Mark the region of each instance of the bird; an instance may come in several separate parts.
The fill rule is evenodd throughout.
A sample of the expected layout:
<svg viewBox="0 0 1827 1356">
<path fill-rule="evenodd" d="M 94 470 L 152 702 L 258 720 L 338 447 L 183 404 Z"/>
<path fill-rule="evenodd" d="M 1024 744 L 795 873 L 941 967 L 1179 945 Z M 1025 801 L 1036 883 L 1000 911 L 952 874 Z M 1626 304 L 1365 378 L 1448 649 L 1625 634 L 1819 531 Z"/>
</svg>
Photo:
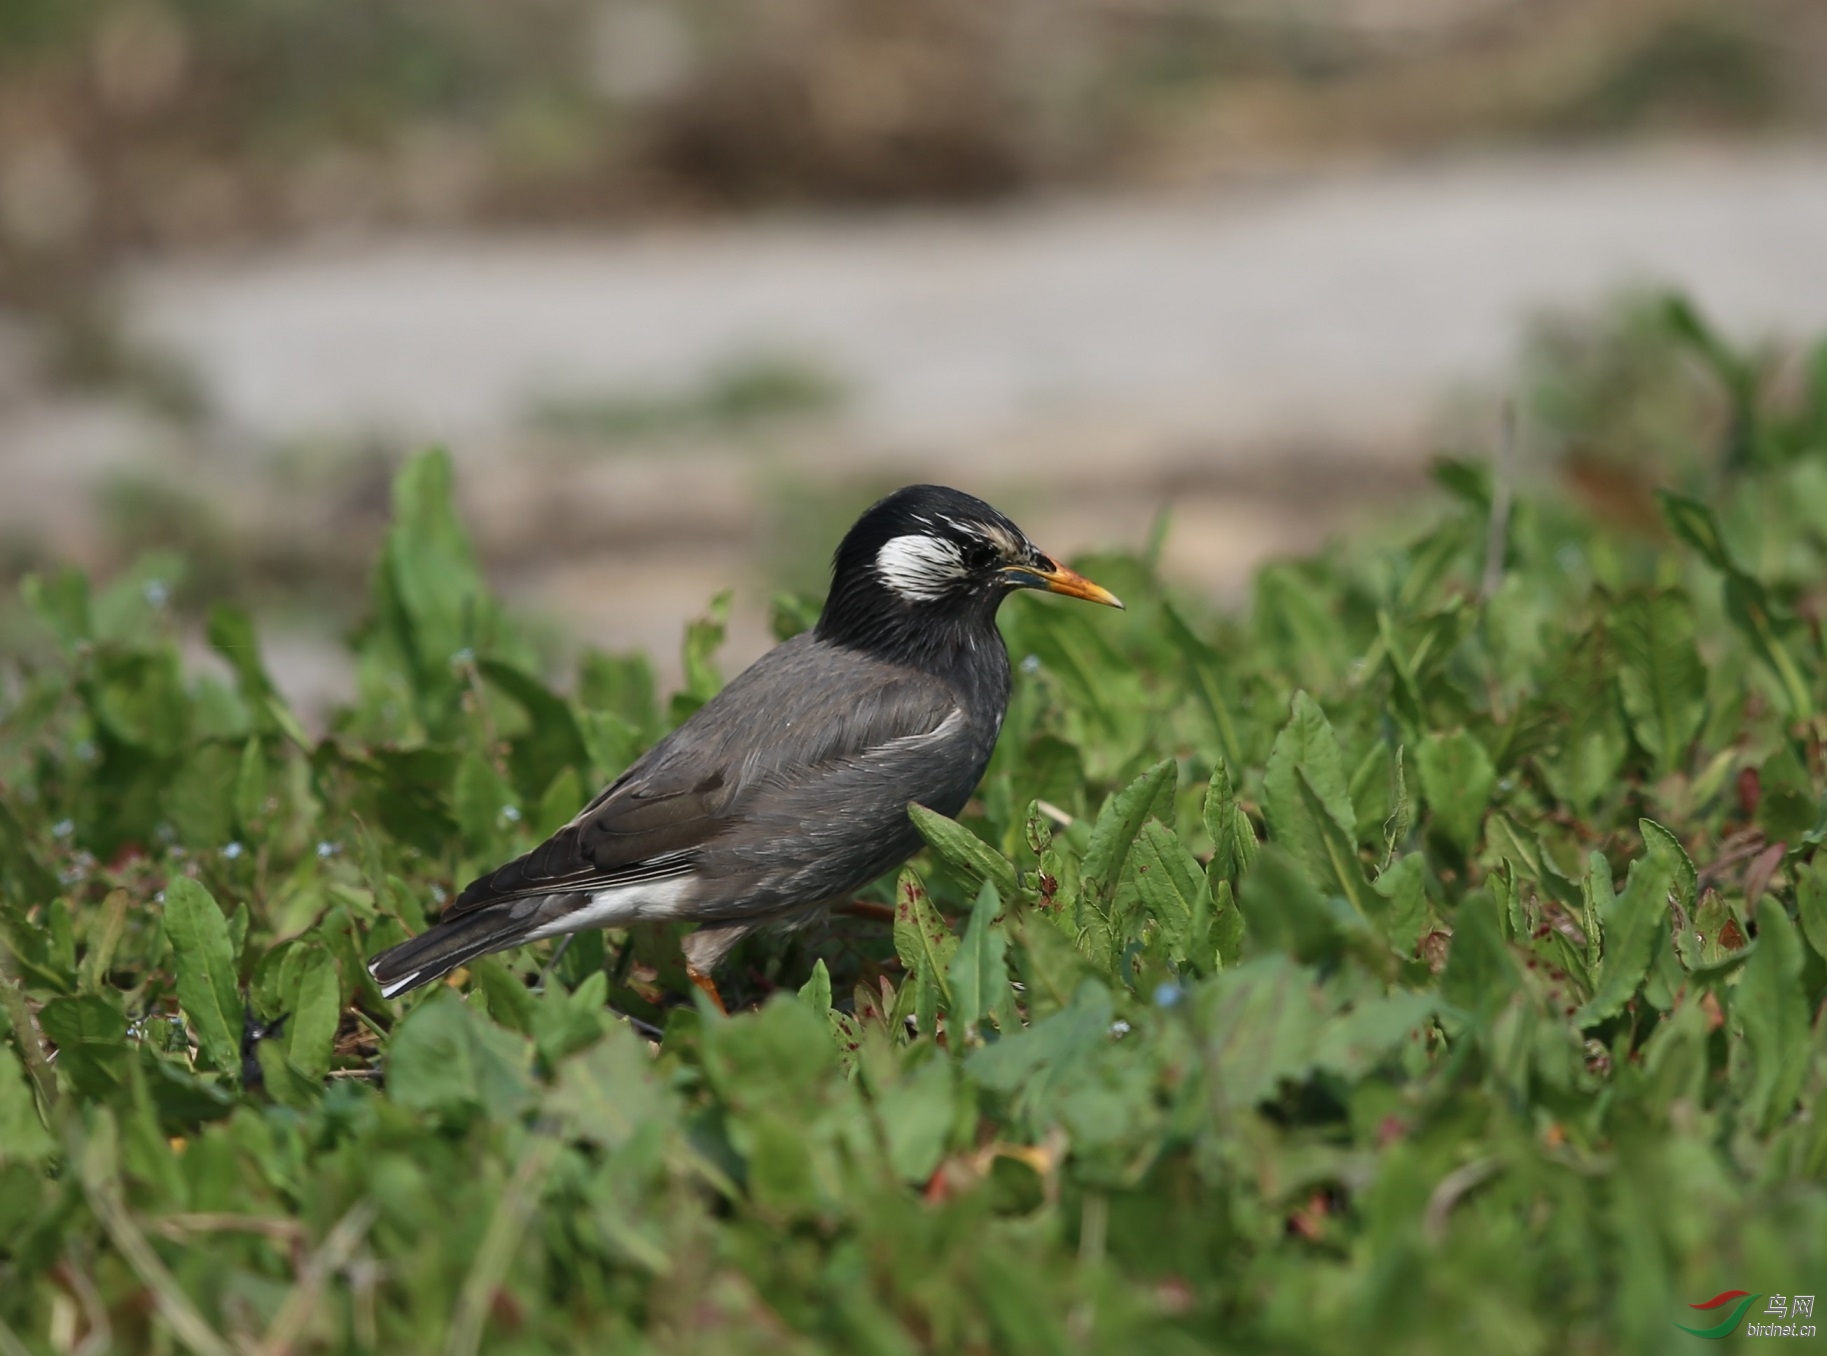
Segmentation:
<svg viewBox="0 0 1827 1356">
<path fill-rule="evenodd" d="M 963 809 L 989 764 L 1012 692 L 1009 656 L 994 619 L 1003 600 L 1018 590 L 1040 590 L 1122 609 L 1119 598 L 1045 554 L 1004 514 L 967 492 L 923 483 L 899 489 L 867 508 L 843 537 L 832 558 L 830 588 L 816 625 L 769 650 L 613 781 L 543 844 L 470 882 L 426 932 L 374 955 L 367 968 L 386 998 L 401 996 L 487 954 L 592 929 L 668 920 L 698 924 L 682 943 L 688 978 L 722 1010 L 712 972 L 739 940 L 762 926 L 804 927 L 913 855 L 923 842 L 909 815 L 910 802 L 951 817 Z"/>
</svg>

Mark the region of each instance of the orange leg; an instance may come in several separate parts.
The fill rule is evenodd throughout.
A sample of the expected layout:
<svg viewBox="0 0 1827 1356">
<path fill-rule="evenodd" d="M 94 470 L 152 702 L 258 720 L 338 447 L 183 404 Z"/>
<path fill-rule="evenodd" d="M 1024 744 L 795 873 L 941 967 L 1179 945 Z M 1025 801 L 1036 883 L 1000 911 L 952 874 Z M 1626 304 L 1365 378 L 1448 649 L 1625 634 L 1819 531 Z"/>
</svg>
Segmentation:
<svg viewBox="0 0 1827 1356">
<path fill-rule="evenodd" d="M 867 901 L 855 900 L 848 903 L 834 907 L 831 912 L 838 914 L 891 924 L 895 921 L 895 910 L 893 906 Z"/>
<path fill-rule="evenodd" d="M 691 983 L 705 994 L 718 1012 L 727 1016 L 727 1009 L 710 974 L 699 970 L 688 962 L 686 968 L 686 974 Z"/>
</svg>

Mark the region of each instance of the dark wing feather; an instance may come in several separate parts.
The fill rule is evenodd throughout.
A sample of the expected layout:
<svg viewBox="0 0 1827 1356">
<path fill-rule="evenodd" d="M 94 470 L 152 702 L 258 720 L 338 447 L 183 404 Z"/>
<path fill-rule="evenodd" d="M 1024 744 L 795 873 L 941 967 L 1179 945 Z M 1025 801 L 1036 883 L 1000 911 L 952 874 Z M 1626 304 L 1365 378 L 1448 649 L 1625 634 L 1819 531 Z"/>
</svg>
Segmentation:
<svg viewBox="0 0 1827 1356">
<path fill-rule="evenodd" d="M 759 660 L 594 799 L 573 821 L 536 849 L 472 882 L 442 914 L 448 920 L 505 899 L 589 890 L 688 872 L 696 852 L 745 822 L 747 809 L 758 799 L 802 784 L 836 761 L 852 760 L 899 739 L 924 735 L 936 730 L 957 707 L 950 686 L 930 675 L 831 646 L 804 634 L 780 645 Z"/>
</svg>

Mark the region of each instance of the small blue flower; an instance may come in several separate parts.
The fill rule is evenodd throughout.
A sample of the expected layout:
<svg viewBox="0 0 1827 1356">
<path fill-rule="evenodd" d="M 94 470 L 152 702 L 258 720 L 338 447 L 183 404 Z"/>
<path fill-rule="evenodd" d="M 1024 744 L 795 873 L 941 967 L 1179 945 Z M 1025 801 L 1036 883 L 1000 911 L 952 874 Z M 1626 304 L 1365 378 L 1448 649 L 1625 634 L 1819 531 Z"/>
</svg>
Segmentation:
<svg viewBox="0 0 1827 1356">
<path fill-rule="evenodd" d="M 244 846 L 238 841 L 232 841 L 223 848 L 223 856 L 231 860 L 237 859 L 244 853 Z"/>
<path fill-rule="evenodd" d="M 69 838 L 73 835 L 75 827 L 73 820 L 65 817 L 54 824 L 52 830 L 53 836 L 59 839 Z"/>
<path fill-rule="evenodd" d="M 1176 1006 L 1181 1000 L 1183 992 L 1178 984 L 1168 981 L 1160 984 L 1154 993 L 1153 1000 L 1156 1006 L 1164 1009 Z"/>
</svg>

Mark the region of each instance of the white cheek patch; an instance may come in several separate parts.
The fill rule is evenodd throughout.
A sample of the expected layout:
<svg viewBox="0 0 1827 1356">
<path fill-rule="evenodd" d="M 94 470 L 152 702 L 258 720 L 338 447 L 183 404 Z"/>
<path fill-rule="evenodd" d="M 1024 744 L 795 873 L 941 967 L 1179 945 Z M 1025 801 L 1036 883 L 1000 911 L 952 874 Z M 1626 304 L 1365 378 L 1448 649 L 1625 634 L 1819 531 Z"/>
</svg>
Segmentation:
<svg viewBox="0 0 1827 1356">
<path fill-rule="evenodd" d="M 948 540 L 922 534 L 912 534 L 892 538 L 879 549 L 875 562 L 877 573 L 888 587 L 904 598 L 914 601 L 933 601 L 955 590 L 968 574 L 959 548 Z"/>
</svg>

